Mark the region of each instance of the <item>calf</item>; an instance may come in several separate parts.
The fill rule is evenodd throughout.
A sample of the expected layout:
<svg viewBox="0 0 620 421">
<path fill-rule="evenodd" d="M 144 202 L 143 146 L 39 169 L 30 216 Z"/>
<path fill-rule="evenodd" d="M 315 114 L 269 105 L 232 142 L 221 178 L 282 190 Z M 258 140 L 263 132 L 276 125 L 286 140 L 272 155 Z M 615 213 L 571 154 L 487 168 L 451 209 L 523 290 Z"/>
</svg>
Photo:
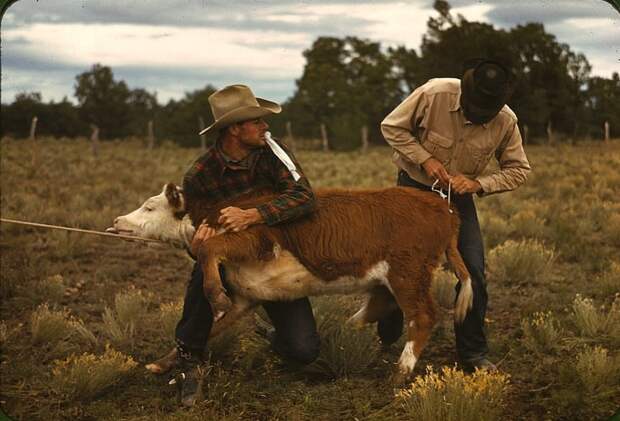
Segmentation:
<svg viewBox="0 0 620 421">
<path fill-rule="evenodd" d="M 426 344 L 436 319 L 436 310 L 430 291 L 433 272 L 444 253 L 462 285 L 455 306 L 455 321 L 461 323 L 474 300 L 470 277 L 457 248 L 459 220 L 457 214 L 449 211 L 448 203 L 435 194 L 404 187 L 395 187 L 379 190 L 316 190 L 317 211 L 300 219 L 275 226 L 255 225 L 243 231 L 223 233 L 205 240 L 198 256 L 204 275 L 204 290 L 215 311 L 225 310 L 213 326 L 211 337 L 216 335 L 262 301 L 281 301 L 316 295 L 369 292 L 367 303 L 349 320 L 356 324 L 372 323 L 382 318 L 397 304 L 403 312 L 406 323 L 407 341 L 399 360 L 399 369 L 395 380 L 400 382 L 409 376 Z M 251 208 L 274 197 L 268 193 L 251 195 L 219 203 L 211 203 L 200 200 L 186 206 L 181 189 L 173 184 L 167 184 L 160 195 L 148 199 L 141 208 L 115 220 L 114 228 L 117 232 L 181 242 L 188 245 L 194 233 L 194 226 L 205 220 L 212 226 L 216 226 L 220 210 L 228 206 Z M 226 277 L 226 291 L 222 288 L 218 265 L 224 265 Z M 228 309 L 226 304 L 228 297 L 232 301 Z M 226 300 L 220 299 L 225 291 Z"/>
</svg>

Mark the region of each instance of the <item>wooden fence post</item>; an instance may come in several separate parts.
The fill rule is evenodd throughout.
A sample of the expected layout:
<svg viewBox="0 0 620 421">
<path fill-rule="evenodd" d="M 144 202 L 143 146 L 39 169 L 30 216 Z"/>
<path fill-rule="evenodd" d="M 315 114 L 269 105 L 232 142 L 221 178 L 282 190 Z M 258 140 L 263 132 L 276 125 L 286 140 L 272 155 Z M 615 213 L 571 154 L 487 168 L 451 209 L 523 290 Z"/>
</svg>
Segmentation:
<svg viewBox="0 0 620 421">
<path fill-rule="evenodd" d="M 91 137 L 93 157 L 97 158 L 99 153 L 99 130 L 98 126 L 94 124 L 90 124 L 91 130 L 92 130 Z"/>
<path fill-rule="evenodd" d="M 292 131 L 292 125 L 290 121 L 286 121 L 286 137 L 289 148 L 292 152 L 295 152 L 295 143 Z"/>
<path fill-rule="evenodd" d="M 149 120 L 148 123 L 147 129 L 148 145 L 148 149 L 151 150 L 154 148 L 155 140 L 153 125 L 153 120 Z"/>
<path fill-rule="evenodd" d="M 361 130 L 361 134 L 362 150 L 363 153 L 366 153 L 368 148 L 368 127 L 365 125 L 364 125 Z"/>
<path fill-rule="evenodd" d="M 206 134 L 202 134 L 204 135 L 200 135 L 201 143 L 201 151 L 205 151 L 206 149 Z M 199 133 L 201 131 L 205 128 L 205 124 L 203 119 L 202 116 L 198 116 Z"/>
<path fill-rule="evenodd" d="M 524 125 L 523 128 L 523 144 L 527 144 L 529 140 L 529 127 L 526 125 Z"/>
<path fill-rule="evenodd" d="M 604 126 L 604 140 L 606 143 L 609 142 L 610 138 L 610 125 L 608 121 L 605 121 Z"/>
<path fill-rule="evenodd" d="M 547 134 L 548 142 L 549 145 L 553 145 L 555 140 L 554 137 L 551 120 L 549 120 L 548 123 L 546 130 Z"/>
<path fill-rule="evenodd" d="M 32 148 L 32 158 L 31 163 L 33 168 L 36 167 L 38 159 L 38 146 L 36 140 L 36 129 L 38 118 L 34 115 L 31 122 L 30 135 L 29 139 L 33 141 Z"/>
<path fill-rule="evenodd" d="M 36 130 L 37 126 L 38 118 L 37 116 L 34 116 L 31 121 L 30 134 L 29 139 L 31 140 L 35 140 L 36 136 Z"/>
<path fill-rule="evenodd" d="M 320 126 L 322 138 L 322 147 L 323 151 L 328 151 L 329 149 L 329 144 L 328 140 L 326 126 L 322 122 Z"/>
</svg>

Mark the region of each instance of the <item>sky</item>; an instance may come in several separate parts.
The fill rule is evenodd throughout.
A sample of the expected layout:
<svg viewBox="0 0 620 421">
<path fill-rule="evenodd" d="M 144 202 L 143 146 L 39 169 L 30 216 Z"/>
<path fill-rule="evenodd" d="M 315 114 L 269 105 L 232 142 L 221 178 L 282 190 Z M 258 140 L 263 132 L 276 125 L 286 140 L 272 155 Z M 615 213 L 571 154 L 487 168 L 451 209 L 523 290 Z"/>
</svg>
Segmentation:
<svg viewBox="0 0 620 421">
<path fill-rule="evenodd" d="M 218 88 L 235 83 L 250 85 L 257 96 L 283 102 L 294 94 L 296 80 L 301 76 L 305 62 L 302 54 L 318 36 L 356 36 L 380 42 L 384 47 L 402 45 L 418 50 L 429 16 L 437 16 L 432 7 L 433 0 L 377 0 L 373 1 L 339 0 L 84 0 L 20 0 L 9 7 L 1 20 L 1 101 L 9 104 L 19 92 L 40 92 L 44 101 L 59 101 L 66 96 L 72 103 L 76 75 L 90 69 L 94 63 L 110 66 L 117 80 L 124 80 L 131 89 L 142 88 L 156 93 L 160 103 L 182 98 L 185 94 L 210 84 Z M 620 72 L 620 14 L 603 0 L 449 0 L 453 14 L 462 14 L 467 20 L 485 22 L 504 29 L 531 22 L 543 22 L 546 30 L 571 47 L 571 51 L 584 53 L 592 66 L 594 75 L 610 78 L 613 71 Z"/>
</svg>

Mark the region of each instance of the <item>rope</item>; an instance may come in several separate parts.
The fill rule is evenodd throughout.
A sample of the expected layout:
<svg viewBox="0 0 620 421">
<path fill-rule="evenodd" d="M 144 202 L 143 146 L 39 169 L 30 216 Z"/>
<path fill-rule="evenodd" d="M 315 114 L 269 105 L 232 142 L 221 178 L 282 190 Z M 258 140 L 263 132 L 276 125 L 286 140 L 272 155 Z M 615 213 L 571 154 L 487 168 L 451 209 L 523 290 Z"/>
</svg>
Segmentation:
<svg viewBox="0 0 620 421">
<path fill-rule="evenodd" d="M 120 234 L 116 234 L 104 232 L 89 230 L 74 228 L 52 225 L 37 223 L 8 219 L 4 218 L 0 218 L 0 222 L 31 226 L 42 228 L 56 229 L 61 230 L 85 233 L 118 238 L 125 239 L 135 240 L 149 242 L 163 242 L 162 240 L 152 239 L 135 236 L 126 235 Z"/>
<path fill-rule="evenodd" d="M 449 213 L 453 213 L 453 211 L 450 207 L 451 203 L 451 183 L 448 183 L 448 191 L 447 195 L 444 193 L 442 188 L 440 187 L 436 187 L 440 180 L 436 178 L 436 181 L 432 184 L 431 189 L 431 191 L 438 193 L 441 198 L 445 200 L 446 199 L 447 199 L 448 206 Z"/>
</svg>

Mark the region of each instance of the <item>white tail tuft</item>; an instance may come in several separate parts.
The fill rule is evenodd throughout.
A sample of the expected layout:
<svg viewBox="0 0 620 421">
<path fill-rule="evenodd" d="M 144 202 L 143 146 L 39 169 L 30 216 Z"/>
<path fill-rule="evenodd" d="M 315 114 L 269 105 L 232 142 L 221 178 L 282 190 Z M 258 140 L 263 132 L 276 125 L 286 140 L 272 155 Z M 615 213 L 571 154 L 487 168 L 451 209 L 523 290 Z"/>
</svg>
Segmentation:
<svg viewBox="0 0 620 421">
<path fill-rule="evenodd" d="M 471 278 L 467 278 L 462 284 L 456 301 L 455 307 L 454 316 L 456 323 L 462 323 L 466 316 L 468 311 L 473 305 L 473 291 L 471 283 Z"/>
</svg>

